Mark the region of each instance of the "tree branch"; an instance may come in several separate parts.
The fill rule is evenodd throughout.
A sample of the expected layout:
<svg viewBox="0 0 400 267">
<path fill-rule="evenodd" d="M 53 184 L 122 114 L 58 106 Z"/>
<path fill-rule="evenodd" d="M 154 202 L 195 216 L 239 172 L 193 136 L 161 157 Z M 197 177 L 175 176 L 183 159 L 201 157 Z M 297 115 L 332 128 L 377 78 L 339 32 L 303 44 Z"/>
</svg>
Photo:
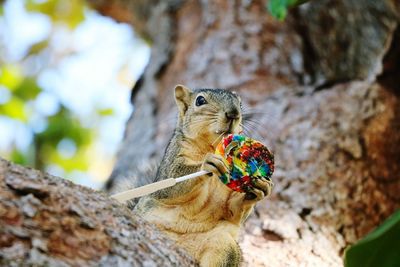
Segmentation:
<svg viewBox="0 0 400 267">
<path fill-rule="evenodd" d="M 68 265 L 81 266 L 172 266 L 176 265 L 183 266 L 195 265 L 183 250 L 177 247 L 153 227 L 132 214 L 129 210 L 104 194 L 72 183 L 68 181 L 31 169 L 12 164 L 0 158 L 0 266 L 7 266 L 12 264 L 62 266 Z"/>
</svg>

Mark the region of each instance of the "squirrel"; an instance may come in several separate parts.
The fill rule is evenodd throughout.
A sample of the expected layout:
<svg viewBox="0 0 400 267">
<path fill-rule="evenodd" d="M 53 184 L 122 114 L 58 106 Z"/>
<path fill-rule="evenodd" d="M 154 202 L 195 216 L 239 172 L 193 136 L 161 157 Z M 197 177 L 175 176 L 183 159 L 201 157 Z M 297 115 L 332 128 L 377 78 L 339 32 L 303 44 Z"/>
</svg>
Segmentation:
<svg viewBox="0 0 400 267">
<path fill-rule="evenodd" d="M 198 89 L 192 90 L 182 85 L 176 85 L 175 90 L 175 100 L 179 110 L 178 120 L 175 130 L 166 150 L 156 175 L 156 180 L 175 178 L 201 170 L 205 170 L 210 173 L 178 184 L 173 187 L 161 190 L 140 199 L 134 210 L 146 220 L 155 225 L 164 232 L 180 246 L 187 250 L 201 266 L 239 266 L 241 259 L 241 251 L 237 242 L 240 227 L 251 212 L 256 202 L 269 195 L 272 187 L 271 182 L 261 180 L 257 182 L 251 192 L 243 193 L 233 191 L 219 181 L 219 177 L 228 170 L 221 156 L 214 154 L 215 148 L 224 135 L 241 132 L 242 114 L 240 97 L 234 92 L 221 89 Z"/>
</svg>

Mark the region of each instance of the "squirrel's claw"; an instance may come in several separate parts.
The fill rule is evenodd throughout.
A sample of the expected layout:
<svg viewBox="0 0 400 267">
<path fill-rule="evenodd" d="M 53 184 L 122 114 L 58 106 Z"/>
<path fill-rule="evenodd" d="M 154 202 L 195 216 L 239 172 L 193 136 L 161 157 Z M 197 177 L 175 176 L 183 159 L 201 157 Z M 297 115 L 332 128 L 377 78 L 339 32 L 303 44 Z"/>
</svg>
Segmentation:
<svg viewBox="0 0 400 267">
<path fill-rule="evenodd" d="M 228 168 L 223 160 L 222 156 L 210 153 L 207 153 L 207 154 L 201 167 L 201 169 L 209 172 L 212 173 L 210 176 L 213 174 L 217 176 L 218 177 L 222 176 L 224 173 L 228 172 Z"/>
<path fill-rule="evenodd" d="M 245 196 L 245 200 L 259 201 L 270 194 L 272 189 L 273 185 L 271 181 L 264 178 L 253 179 L 253 186 L 250 190 L 250 192 L 247 192 Z"/>
<path fill-rule="evenodd" d="M 273 186 L 272 182 L 270 180 L 263 178 L 257 178 L 259 179 L 254 179 L 252 183 L 253 185 L 245 195 L 245 200 L 256 202 L 261 200 L 270 194 Z M 215 175 L 219 177 L 226 173 L 229 173 L 229 169 L 224 160 L 222 156 L 210 153 L 208 153 L 205 158 L 201 168 L 203 170 L 210 172 L 210 176 Z"/>
</svg>

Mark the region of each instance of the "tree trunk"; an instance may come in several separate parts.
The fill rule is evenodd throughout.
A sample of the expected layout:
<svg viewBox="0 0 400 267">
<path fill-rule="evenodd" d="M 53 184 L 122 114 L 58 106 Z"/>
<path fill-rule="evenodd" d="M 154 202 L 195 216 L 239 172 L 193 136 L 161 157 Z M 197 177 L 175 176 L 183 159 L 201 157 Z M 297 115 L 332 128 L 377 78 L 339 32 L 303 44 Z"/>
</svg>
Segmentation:
<svg viewBox="0 0 400 267">
<path fill-rule="evenodd" d="M 37 171 L 12 164 L 0 158 L 0 266 L 173 266 L 191 266 L 195 264 L 184 252 L 151 226 L 145 223 L 139 218 L 132 216 L 132 212 L 108 197 L 104 194 Z"/>
<path fill-rule="evenodd" d="M 250 135 L 266 143 L 276 154 L 275 188 L 272 197 L 258 204 L 255 212 L 246 224 L 241 243 L 246 264 L 252 266 L 340 266 L 343 249 L 364 235 L 384 220 L 399 206 L 400 174 L 400 105 L 399 101 L 400 65 L 400 30 L 399 24 L 400 5 L 397 0 L 327 0 L 313 1 L 291 10 L 285 22 L 277 22 L 267 13 L 265 1 L 156 1 L 89 0 L 103 14 L 132 23 L 136 30 L 152 41 L 152 56 L 143 76 L 133 89 L 132 98 L 135 109 L 127 125 L 125 139 L 109 184 L 109 189 L 117 186 L 121 178 L 136 172 L 139 166 L 160 158 L 175 125 L 176 109 L 174 104 L 172 88 L 179 82 L 190 87 L 230 88 L 239 92 L 246 106 L 262 114 L 254 114 Z M 135 180 L 136 185 L 143 184 L 142 180 Z"/>
</svg>

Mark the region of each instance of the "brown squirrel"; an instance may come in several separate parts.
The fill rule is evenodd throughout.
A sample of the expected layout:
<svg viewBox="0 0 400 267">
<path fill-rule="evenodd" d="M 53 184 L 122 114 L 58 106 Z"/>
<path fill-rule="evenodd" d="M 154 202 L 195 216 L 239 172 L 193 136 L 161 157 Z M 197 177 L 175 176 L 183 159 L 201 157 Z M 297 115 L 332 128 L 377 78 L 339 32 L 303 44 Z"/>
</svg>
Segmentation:
<svg viewBox="0 0 400 267">
<path fill-rule="evenodd" d="M 160 166 L 157 171 L 156 180 L 182 176 L 201 170 L 209 170 L 210 174 L 186 181 L 141 198 L 135 208 L 138 213 L 148 221 L 156 226 L 189 252 L 202 266 L 239 266 L 241 259 L 241 252 L 237 242 L 240 226 L 248 216 L 256 202 L 269 195 L 272 185 L 269 181 L 259 180 L 251 192 L 241 193 L 232 190 L 219 181 L 219 176 L 227 171 L 227 167 L 220 156 L 214 154 L 215 148 L 225 134 L 241 132 L 242 128 L 241 100 L 236 93 L 220 89 L 197 89 L 193 91 L 182 85 L 176 85 L 175 90 L 175 98 L 179 111 L 178 122 L 173 136 L 168 145 Z"/>
</svg>

